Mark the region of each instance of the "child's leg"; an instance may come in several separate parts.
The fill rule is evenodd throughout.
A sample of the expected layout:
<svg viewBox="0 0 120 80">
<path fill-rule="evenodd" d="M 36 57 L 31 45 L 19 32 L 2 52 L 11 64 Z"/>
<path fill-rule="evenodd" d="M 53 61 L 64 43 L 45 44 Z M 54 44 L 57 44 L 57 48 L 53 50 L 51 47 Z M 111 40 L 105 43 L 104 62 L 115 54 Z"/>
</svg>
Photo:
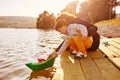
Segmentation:
<svg viewBox="0 0 120 80">
<path fill-rule="evenodd" d="M 74 39 L 74 41 L 77 47 L 79 52 L 82 52 L 82 54 L 87 56 L 87 54 L 85 46 L 82 39 L 82 36 L 75 36 Z"/>
<path fill-rule="evenodd" d="M 79 51 L 78 50 L 78 49 L 73 39 L 71 37 L 68 41 L 68 45 L 70 46 L 70 50 L 74 51 L 73 50 Z"/>
<path fill-rule="evenodd" d="M 84 40 L 83 41 L 85 48 L 86 49 L 90 48 L 92 46 L 92 42 L 94 42 L 88 37 Z"/>
</svg>

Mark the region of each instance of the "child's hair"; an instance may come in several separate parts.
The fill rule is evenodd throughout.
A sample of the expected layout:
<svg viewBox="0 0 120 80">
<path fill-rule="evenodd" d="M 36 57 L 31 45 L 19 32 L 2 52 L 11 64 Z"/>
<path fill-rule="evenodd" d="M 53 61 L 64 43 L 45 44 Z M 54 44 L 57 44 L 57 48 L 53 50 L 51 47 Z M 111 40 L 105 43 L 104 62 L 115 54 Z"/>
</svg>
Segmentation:
<svg viewBox="0 0 120 80">
<path fill-rule="evenodd" d="M 54 28 L 55 28 L 56 31 L 57 29 L 62 27 L 63 25 L 67 26 L 68 24 L 68 23 L 65 19 L 61 19 L 57 21 Z"/>
<path fill-rule="evenodd" d="M 56 29 L 56 30 L 64 25 L 66 25 L 67 26 L 71 20 L 72 21 L 75 17 L 75 16 L 71 14 L 66 12 L 62 12 L 56 19 L 56 23 L 54 28 Z"/>
</svg>

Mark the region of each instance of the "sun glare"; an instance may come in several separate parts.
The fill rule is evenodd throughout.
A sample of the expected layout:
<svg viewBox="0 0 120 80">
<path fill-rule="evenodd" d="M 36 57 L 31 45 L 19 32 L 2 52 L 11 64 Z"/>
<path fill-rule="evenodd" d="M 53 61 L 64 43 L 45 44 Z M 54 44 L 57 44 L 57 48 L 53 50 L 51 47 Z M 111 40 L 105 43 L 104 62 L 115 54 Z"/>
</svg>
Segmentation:
<svg viewBox="0 0 120 80">
<path fill-rule="evenodd" d="M 64 7 L 65 9 L 65 6 L 69 4 L 69 3 L 76 0 L 68 0 L 59 1 L 53 0 L 53 4 L 55 4 L 55 6 L 54 10 L 55 14 L 60 12 Z M 83 2 L 87 0 L 77 0 L 75 1 L 80 1 L 79 2 L 78 4 Z M 53 8 L 51 5 L 49 8 L 51 7 L 52 10 Z M 60 5 L 57 4 L 58 2 L 59 4 Z"/>
<path fill-rule="evenodd" d="M 116 13 L 119 14 L 120 14 L 120 6 L 117 6 L 116 9 Z"/>
<path fill-rule="evenodd" d="M 18 0 L 20 1 L 16 0 L 11 0 L 13 1 L 7 0 L 7 3 L 6 0 L 0 0 L 0 15 L 7 16 L 31 16 L 38 17 L 39 14 L 46 10 L 47 11 L 51 13 L 54 13 L 55 15 L 59 13 L 61 10 L 65 8 L 65 6 L 69 4 L 71 2 L 76 0 L 51 0 L 51 3 L 50 0 Z M 79 2 L 80 3 L 84 1 L 87 1 L 85 0 L 78 0 Z"/>
<path fill-rule="evenodd" d="M 65 0 L 61 1 L 53 0 L 52 3 L 54 5 L 50 5 L 50 3 L 46 3 L 47 10 L 49 11 L 53 11 L 54 9 L 54 12 L 58 13 L 59 12 L 64 8 L 66 8 L 64 7 L 70 3 L 71 2 L 76 0 Z M 81 3 L 84 1 L 87 1 L 85 0 L 78 0 L 80 4 Z M 48 0 L 46 0 L 46 1 L 47 1 Z M 59 4 L 58 5 L 58 3 L 59 3 Z"/>
<path fill-rule="evenodd" d="M 85 1 L 88 1 L 86 0 L 79 0 L 79 3 L 81 3 Z"/>
</svg>

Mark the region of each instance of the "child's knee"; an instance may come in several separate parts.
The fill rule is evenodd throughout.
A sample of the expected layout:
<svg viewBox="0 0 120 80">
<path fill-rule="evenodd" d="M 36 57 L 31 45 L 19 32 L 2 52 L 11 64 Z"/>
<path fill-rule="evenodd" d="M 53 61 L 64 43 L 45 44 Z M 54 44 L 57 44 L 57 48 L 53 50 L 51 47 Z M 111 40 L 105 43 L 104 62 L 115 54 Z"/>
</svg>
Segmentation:
<svg viewBox="0 0 120 80">
<path fill-rule="evenodd" d="M 89 37 L 87 38 L 83 41 L 84 43 L 85 48 L 87 49 L 91 47 L 93 42 L 92 43 L 92 39 L 91 41 Z"/>
</svg>

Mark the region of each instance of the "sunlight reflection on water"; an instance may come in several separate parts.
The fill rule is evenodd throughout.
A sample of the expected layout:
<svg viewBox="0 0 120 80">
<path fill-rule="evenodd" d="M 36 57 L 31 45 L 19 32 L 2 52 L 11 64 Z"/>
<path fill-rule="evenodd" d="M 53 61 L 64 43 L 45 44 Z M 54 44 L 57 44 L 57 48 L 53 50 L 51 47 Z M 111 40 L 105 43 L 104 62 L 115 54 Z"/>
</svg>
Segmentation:
<svg viewBox="0 0 120 80">
<path fill-rule="evenodd" d="M 0 31 L 0 65 L 0 80 L 25 80 L 30 76 L 31 70 L 27 68 L 24 64 L 28 62 L 36 62 L 39 57 L 43 58 L 47 58 L 48 54 L 54 51 L 54 50 L 62 41 L 61 34 L 55 31 L 51 31 L 47 32 L 41 30 L 33 29 L 20 29 L 8 28 L 10 29 L 5 28 L 1 28 Z M 45 80 L 47 79 L 43 79 L 41 80 Z M 35 80 L 37 80 L 36 78 Z"/>
</svg>

